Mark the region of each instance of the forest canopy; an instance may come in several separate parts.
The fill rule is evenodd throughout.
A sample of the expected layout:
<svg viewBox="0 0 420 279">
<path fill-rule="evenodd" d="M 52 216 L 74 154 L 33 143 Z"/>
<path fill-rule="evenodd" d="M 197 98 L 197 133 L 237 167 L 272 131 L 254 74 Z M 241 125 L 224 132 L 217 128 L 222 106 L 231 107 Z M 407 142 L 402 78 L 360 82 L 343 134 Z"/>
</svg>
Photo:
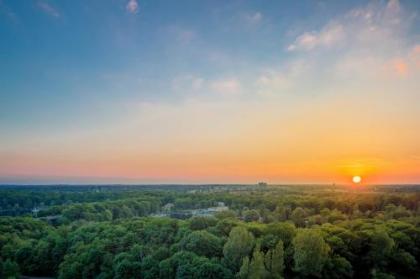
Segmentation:
<svg viewBox="0 0 420 279">
<path fill-rule="evenodd" d="M 0 278 L 17 278 L 23 276 L 62 278 L 244 278 L 413 278 L 420 273 L 420 187 L 369 187 L 358 189 L 339 186 L 286 186 L 208 185 L 201 186 L 96 186 L 4 187 L 0 188 L 0 268 Z"/>
</svg>

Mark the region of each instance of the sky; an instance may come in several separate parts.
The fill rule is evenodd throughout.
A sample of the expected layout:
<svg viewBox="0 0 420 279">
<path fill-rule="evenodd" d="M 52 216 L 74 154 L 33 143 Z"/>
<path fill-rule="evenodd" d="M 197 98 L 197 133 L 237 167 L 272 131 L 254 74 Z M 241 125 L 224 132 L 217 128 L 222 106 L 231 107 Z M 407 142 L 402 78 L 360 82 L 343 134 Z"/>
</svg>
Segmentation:
<svg viewBox="0 0 420 279">
<path fill-rule="evenodd" d="M 365 184 L 420 183 L 420 0 L 363 1 L 309 0 L 295 1 L 207 0 L 91 0 L 54 1 L 50 0 L 0 0 L 0 184 L 79 183 L 255 183 L 262 180 L 271 183 L 350 183 L 352 176 L 359 175 Z"/>
</svg>

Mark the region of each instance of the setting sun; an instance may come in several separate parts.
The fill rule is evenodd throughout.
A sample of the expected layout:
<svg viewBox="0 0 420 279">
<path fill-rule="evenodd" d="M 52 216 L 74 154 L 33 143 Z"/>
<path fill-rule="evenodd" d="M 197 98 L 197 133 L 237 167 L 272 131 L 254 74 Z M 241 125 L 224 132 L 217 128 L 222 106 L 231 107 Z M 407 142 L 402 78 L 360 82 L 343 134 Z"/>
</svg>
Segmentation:
<svg viewBox="0 0 420 279">
<path fill-rule="evenodd" d="M 352 179 L 353 183 L 357 184 L 361 183 L 362 179 L 360 176 L 353 176 L 353 177 Z"/>
</svg>

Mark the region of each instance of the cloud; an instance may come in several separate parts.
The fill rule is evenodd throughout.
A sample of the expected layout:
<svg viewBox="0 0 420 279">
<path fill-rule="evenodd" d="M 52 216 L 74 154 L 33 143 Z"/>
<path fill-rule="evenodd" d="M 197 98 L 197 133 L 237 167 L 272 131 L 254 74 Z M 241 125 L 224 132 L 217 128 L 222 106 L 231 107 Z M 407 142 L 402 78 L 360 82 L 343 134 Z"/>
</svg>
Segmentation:
<svg viewBox="0 0 420 279">
<path fill-rule="evenodd" d="M 344 30 L 342 24 L 332 23 L 327 26 L 318 32 L 316 31 L 306 32 L 296 38 L 295 42 L 291 44 L 286 49 L 290 51 L 301 50 L 311 50 L 318 47 L 329 47 L 334 45 L 341 41 L 344 37 Z"/>
<path fill-rule="evenodd" d="M 196 93 L 196 91 L 201 90 L 203 89 L 205 85 L 205 81 L 203 78 L 192 75 L 182 75 L 184 76 L 179 76 L 172 79 L 171 89 L 177 92 L 188 93 Z"/>
<path fill-rule="evenodd" d="M 203 87 L 204 79 L 202 78 L 194 78 L 193 80 L 192 78 L 191 84 L 191 88 L 194 90 L 198 90 L 202 88 Z"/>
<path fill-rule="evenodd" d="M 263 71 L 258 77 L 255 83 L 256 89 L 257 94 L 264 97 L 270 97 L 275 96 L 281 94 L 293 92 L 297 88 L 302 84 L 302 77 L 307 76 L 312 66 L 311 61 L 307 60 L 302 60 L 298 59 L 289 62 L 283 65 L 281 69 L 271 69 Z"/>
<path fill-rule="evenodd" d="M 170 37 L 177 41 L 178 44 L 185 45 L 191 43 L 197 36 L 196 32 L 193 30 L 189 28 L 182 26 L 174 25 L 170 25 L 165 29 L 165 33 L 166 31 Z"/>
<path fill-rule="evenodd" d="M 245 21 L 249 24 L 252 25 L 256 25 L 256 24 L 260 23 L 263 18 L 263 14 L 260 12 L 256 12 L 252 13 L 246 14 L 244 16 Z"/>
<path fill-rule="evenodd" d="M 410 76 L 418 74 L 416 47 L 418 43 L 413 45 L 411 29 L 415 24 L 415 15 L 401 6 L 398 0 L 390 0 L 385 4 L 378 2 L 359 8 L 353 9 L 346 13 L 333 19 L 319 30 L 302 32 L 286 50 L 301 53 L 297 56 L 305 59 L 317 57 L 323 57 L 322 61 L 318 61 L 319 66 L 317 69 L 321 72 L 329 71 L 333 77 L 356 80 L 378 79 L 383 78 L 387 80 Z"/>
<path fill-rule="evenodd" d="M 410 24 L 410 15 L 394 0 L 385 5 L 381 2 L 355 9 L 336 17 L 317 30 L 308 29 L 292 40 L 293 48 L 280 60 L 275 58 L 261 69 L 256 64 L 249 67 L 236 66 L 235 77 L 220 71 L 215 78 L 196 67 L 194 73 L 174 79 L 167 91 L 170 98 L 160 98 L 167 87 L 164 79 L 150 87 L 133 83 L 131 96 L 124 105 L 112 101 L 112 109 L 122 110 L 117 116 L 110 119 L 101 118 L 100 122 L 80 133 L 75 133 L 64 126 L 46 135 L 37 129 L 36 135 L 22 139 L 25 144 L 17 144 L 15 140 L 10 140 L 10 145 L 23 154 L 30 154 L 32 146 L 36 146 L 42 160 L 28 164 L 28 170 L 59 166 L 64 154 L 74 160 L 74 169 L 82 168 L 90 172 L 98 164 L 97 172 L 118 175 L 138 175 L 139 170 L 145 175 L 174 177 L 192 173 L 203 179 L 203 173 L 210 175 L 225 173 L 237 180 L 238 173 L 251 173 L 257 178 L 267 175 L 267 171 L 274 176 L 279 173 L 296 177 L 312 174 L 311 169 L 330 171 L 326 165 L 335 166 L 341 163 L 349 165 L 356 160 L 370 164 L 370 158 L 381 156 L 386 160 L 393 160 L 398 153 L 403 157 L 410 153 L 419 158 L 418 143 L 420 139 L 418 110 L 419 96 L 420 45 L 406 29 Z M 172 39 L 176 42 L 177 33 L 181 41 L 190 41 L 192 34 L 175 29 Z M 229 58 L 228 53 L 216 52 L 212 58 L 220 64 Z M 151 90 L 157 97 L 149 102 L 141 93 Z M 0 169 L 5 170 L 12 162 L 3 155 Z M 132 79 L 128 77 L 120 80 L 123 85 Z M 86 164 L 86 153 L 93 159 Z M 80 124 L 86 125 L 86 117 L 82 117 Z M 411 170 L 418 169 L 418 161 Z M 30 162 L 24 158 L 22 164 Z M 371 164 L 381 165 L 380 161 Z M 187 93 L 179 98 L 180 93 Z M 36 144 L 41 139 L 42 145 Z"/>
<path fill-rule="evenodd" d="M 392 0 L 387 3 L 379 2 L 355 8 L 333 18 L 317 30 L 302 32 L 289 47 L 288 52 L 293 51 L 294 55 L 286 55 L 281 63 L 267 65 L 247 71 L 245 75 L 223 76 L 218 79 L 210 79 L 201 77 L 196 74 L 175 81 L 177 92 L 199 98 L 230 98 L 235 97 L 239 99 L 250 98 L 282 98 L 286 96 L 317 97 L 332 95 L 340 96 L 344 99 L 346 94 L 358 95 L 362 91 L 373 96 L 385 91 L 389 94 L 396 94 L 396 90 L 401 87 L 400 82 L 404 82 L 405 94 L 410 95 L 416 94 L 411 89 L 416 87 L 416 81 L 420 76 L 420 44 L 414 41 L 410 28 L 414 26 L 411 13 L 400 6 L 398 1 Z"/>
<path fill-rule="evenodd" d="M 412 15 L 402 9 L 398 0 L 390 0 L 386 5 L 376 2 L 364 7 L 354 9 L 343 15 L 333 19 L 322 28 L 318 30 L 305 31 L 300 35 L 290 44 L 285 48 L 289 51 L 308 51 L 320 49 L 328 49 L 339 46 L 344 47 L 355 45 L 361 46 L 361 43 L 365 45 L 375 43 L 380 46 L 383 41 L 393 37 L 409 25 Z"/>
<path fill-rule="evenodd" d="M 279 64 L 260 70 L 254 82 L 254 93 L 264 98 L 283 98 L 286 94 L 290 99 L 299 96 L 303 98 L 336 98 L 341 101 L 356 97 L 373 103 L 387 95 L 388 102 L 400 103 L 400 107 L 409 106 L 401 103 L 408 99 L 418 100 L 418 80 L 420 76 L 420 45 L 413 35 L 417 20 L 411 11 L 406 10 L 395 0 L 386 2 L 374 2 L 368 5 L 356 8 L 333 18 L 317 30 L 305 31 L 299 35 L 287 46 L 285 51 L 294 54 L 288 56 Z M 379 105 L 381 110 L 386 106 L 385 102 Z"/>
<path fill-rule="evenodd" d="M 234 78 L 206 79 L 202 77 L 193 75 L 184 75 L 173 78 L 171 84 L 171 89 L 175 92 L 179 93 L 185 96 L 189 96 L 193 97 L 197 99 L 203 99 L 211 98 L 223 96 L 234 96 L 240 94 L 242 91 L 242 87 L 241 83 L 238 79 Z"/>
<path fill-rule="evenodd" d="M 19 19 L 16 13 L 1 0 L 0 1 L 0 14 L 3 14 L 13 22 L 16 23 L 20 22 L 19 21 Z"/>
<path fill-rule="evenodd" d="M 401 55 L 401 54 L 393 58 L 389 59 L 388 63 L 390 71 L 398 77 L 402 77 L 403 78 L 415 75 L 420 75 L 420 45 L 415 45 L 411 50 L 407 50 L 407 53 Z"/>
<path fill-rule="evenodd" d="M 137 0 L 129 0 L 126 6 L 126 10 L 131 13 L 134 14 L 136 14 L 137 13 L 139 8 L 139 4 L 138 4 Z"/>
<path fill-rule="evenodd" d="M 407 75 L 408 71 L 408 66 L 406 62 L 402 59 L 395 59 L 392 64 L 395 71 L 398 75 L 403 76 Z"/>
<path fill-rule="evenodd" d="M 184 30 L 178 29 L 176 33 L 176 38 L 180 43 L 185 44 L 189 43 L 195 36 L 195 32 L 190 30 Z"/>
<path fill-rule="evenodd" d="M 413 63 L 414 67 L 418 70 L 420 70 L 420 44 L 414 46 L 412 51 L 410 55 L 410 58 Z"/>
<path fill-rule="evenodd" d="M 211 82 L 210 87 L 210 89 L 220 94 L 227 95 L 232 95 L 239 94 L 241 91 L 241 85 L 240 83 L 237 79 L 231 78 L 227 79 L 224 79 L 218 80 Z"/>
<path fill-rule="evenodd" d="M 38 7 L 44 12 L 49 15 L 53 17 L 58 18 L 61 16 L 58 10 L 54 7 L 48 3 L 44 1 L 38 1 L 37 4 Z"/>
</svg>

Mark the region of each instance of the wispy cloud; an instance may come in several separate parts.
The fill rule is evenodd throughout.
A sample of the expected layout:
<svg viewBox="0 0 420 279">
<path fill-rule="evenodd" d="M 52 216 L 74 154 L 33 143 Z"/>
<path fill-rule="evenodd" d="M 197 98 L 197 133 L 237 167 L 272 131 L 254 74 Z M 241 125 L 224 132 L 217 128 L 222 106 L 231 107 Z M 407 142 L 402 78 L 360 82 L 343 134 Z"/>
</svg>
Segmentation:
<svg viewBox="0 0 420 279">
<path fill-rule="evenodd" d="M 197 33 L 192 29 L 188 27 L 176 25 L 170 25 L 163 29 L 163 31 L 167 37 L 168 36 L 169 38 L 177 43 L 177 45 L 185 45 L 189 44 L 194 41 L 197 37 Z M 173 45 L 169 45 L 170 48 Z"/>
<path fill-rule="evenodd" d="M 216 79 L 206 79 L 202 77 L 193 75 L 185 75 L 176 77 L 172 80 L 171 89 L 184 95 L 191 96 L 199 100 L 201 97 L 222 96 L 234 96 L 240 94 L 242 91 L 242 85 L 240 80 L 236 78 L 228 77 L 223 77 Z"/>
<path fill-rule="evenodd" d="M 211 89 L 217 93 L 225 95 L 232 95 L 239 94 L 241 91 L 241 84 L 237 79 L 233 78 L 227 78 L 229 79 L 224 79 L 218 80 L 211 82 L 210 87 Z"/>
<path fill-rule="evenodd" d="M 126 6 L 126 10 L 131 13 L 134 14 L 136 14 L 137 13 L 139 8 L 139 4 L 138 4 L 137 0 L 129 0 Z"/>
<path fill-rule="evenodd" d="M 398 0 L 390 0 L 386 5 L 376 2 L 364 7 L 354 9 L 343 15 L 335 18 L 319 30 L 304 31 L 301 35 L 297 36 L 293 43 L 289 44 L 286 49 L 289 51 L 308 51 L 329 48 L 338 46 L 349 47 L 356 45 L 364 45 L 376 43 L 380 48 L 384 40 L 388 41 L 397 34 L 402 32 L 405 27 L 410 24 L 412 16 L 406 11 L 402 9 Z"/>
<path fill-rule="evenodd" d="M 204 88 L 206 82 L 204 78 L 195 76 L 193 75 L 182 75 L 184 76 L 179 76 L 172 79 L 171 85 L 171 89 L 178 92 L 182 91 L 184 93 L 191 93 L 196 94 L 196 93 Z"/>
<path fill-rule="evenodd" d="M 266 97 L 270 97 L 286 93 L 290 93 L 300 88 L 302 90 L 301 82 L 303 77 L 308 75 L 308 74 L 312 68 L 311 62 L 308 60 L 302 60 L 298 59 L 290 62 L 285 65 L 280 69 L 275 70 L 271 69 L 267 70 L 260 74 L 255 83 L 256 92 L 259 96 Z"/>
<path fill-rule="evenodd" d="M 371 86 L 409 78 L 412 83 L 420 73 L 418 42 L 413 41 L 410 34 L 415 22 L 415 18 L 412 12 L 404 9 L 397 0 L 391 0 L 386 3 L 375 2 L 363 7 L 353 9 L 342 15 L 334 18 L 318 30 L 307 31 L 296 37 L 294 41 L 286 47 L 286 51 L 295 52 L 297 59 L 307 61 L 312 61 L 312 71 L 297 79 L 306 79 L 310 77 L 318 76 L 320 81 L 323 75 L 328 76 L 328 81 L 347 82 L 351 80 Z M 287 77 L 289 83 L 292 76 L 288 70 L 281 69 L 282 77 Z M 265 84 L 278 84 L 277 76 L 271 76 L 272 83 L 266 81 Z"/>
<path fill-rule="evenodd" d="M 18 17 L 14 11 L 9 7 L 1 0 L 0 1 L 0 15 L 3 14 L 13 22 L 16 23 L 20 22 L 19 21 Z"/>
<path fill-rule="evenodd" d="M 244 18 L 247 23 L 251 25 L 255 25 L 261 22 L 263 18 L 263 14 L 262 13 L 257 11 L 258 12 L 249 13 L 244 15 Z"/>
<path fill-rule="evenodd" d="M 186 44 L 190 42 L 196 35 L 194 31 L 190 30 L 184 30 L 178 29 L 176 33 L 176 39 L 181 43 Z"/>
<path fill-rule="evenodd" d="M 44 1 L 38 1 L 37 4 L 38 7 L 45 13 L 53 17 L 58 18 L 61 16 L 58 10 L 50 4 Z"/>
<path fill-rule="evenodd" d="M 306 32 L 296 38 L 295 42 L 291 44 L 286 49 L 290 51 L 299 50 L 309 50 L 313 49 L 317 47 L 329 47 L 341 41 L 344 37 L 344 30 L 342 24 L 334 23 L 327 26 L 320 31 L 316 31 Z"/>
</svg>

